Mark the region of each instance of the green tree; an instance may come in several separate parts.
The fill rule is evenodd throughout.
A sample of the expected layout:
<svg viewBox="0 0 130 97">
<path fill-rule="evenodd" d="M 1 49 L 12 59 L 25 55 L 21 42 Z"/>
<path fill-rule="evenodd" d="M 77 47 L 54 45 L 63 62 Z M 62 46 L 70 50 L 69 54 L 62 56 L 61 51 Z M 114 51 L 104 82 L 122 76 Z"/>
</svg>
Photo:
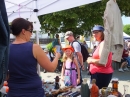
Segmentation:
<svg viewBox="0 0 130 97">
<path fill-rule="evenodd" d="M 66 10 L 53 13 L 45 15 L 39 17 L 40 23 L 42 24 L 42 28 L 45 29 L 46 32 L 49 31 L 53 34 L 56 33 L 63 32 L 67 32 L 65 31 L 70 30 L 74 32 L 74 34 L 83 34 L 87 35 L 91 34 L 91 28 L 96 24 L 103 25 L 103 19 L 102 19 L 106 5 L 106 4 L 108 0 L 103 0 L 98 2 L 97 2 L 86 5 L 81 6 Z M 126 16 L 130 16 L 130 8 L 129 3 L 130 5 L 130 0 L 124 0 L 126 1 L 120 0 L 116 0 L 118 4 L 121 11 L 121 14 Z"/>
<path fill-rule="evenodd" d="M 123 30 L 126 34 L 130 35 L 130 24 L 126 25 L 124 25 Z"/>
</svg>

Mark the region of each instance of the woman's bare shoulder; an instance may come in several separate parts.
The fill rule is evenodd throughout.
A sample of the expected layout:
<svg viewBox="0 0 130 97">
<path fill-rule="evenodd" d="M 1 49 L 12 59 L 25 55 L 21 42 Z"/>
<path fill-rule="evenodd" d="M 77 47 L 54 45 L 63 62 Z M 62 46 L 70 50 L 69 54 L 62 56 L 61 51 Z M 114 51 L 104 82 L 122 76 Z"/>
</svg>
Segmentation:
<svg viewBox="0 0 130 97">
<path fill-rule="evenodd" d="M 33 47 L 37 48 L 38 46 L 38 48 L 41 47 L 37 44 L 33 44 Z"/>
<path fill-rule="evenodd" d="M 104 44 L 104 41 L 103 41 L 99 44 Z"/>
<path fill-rule="evenodd" d="M 43 50 L 40 46 L 41 45 L 36 44 L 33 44 L 33 48 L 36 50 L 40 50 L 38 49 Z"/>
<path fill-rule="evenodd" d="M 37 55 L 44 53 L 43 52 L 42 48 L 37 44 L 33 44 L 33 53 L 35 58 L 37 58 Z"/>
</svg>

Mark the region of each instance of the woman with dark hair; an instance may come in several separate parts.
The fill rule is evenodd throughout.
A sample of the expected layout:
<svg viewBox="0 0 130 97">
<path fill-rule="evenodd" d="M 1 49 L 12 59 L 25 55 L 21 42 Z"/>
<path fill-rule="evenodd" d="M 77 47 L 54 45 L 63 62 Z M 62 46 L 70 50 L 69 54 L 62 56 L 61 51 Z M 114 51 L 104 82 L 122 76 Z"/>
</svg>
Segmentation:
<svg viewBox="0 0 130 97">
<path fill-rule="evenodd" d="M 9 69 L 9 74 L 8 85 L 10 89 L 8 93 L 8 97 L 44 97 L 44 91 L 42 87 L 42 83 L 41 79 L 37 73 L 37 63 L 39 63 L 39 65 L 48 71 L 54 71 L 57 66 L 59 57 L 60 57 L 60 53 L 56 53 L 55 59 L 51 62 L 42 49 L 38 44 L 34 44 L 30 42 L 29 43 L 33 30 L 33 24 L 28 21 L 22 18 L 18 18 L 14 20 L 13 21 L 11 27 L 12 33 L 16 38 L 12 44 L 10 44 L 9 63 L 8 67 Z"/>
<path fill-rule="evenodd" d="M 89 57 L 87 60 L 88 64 L 90 64 L 90 68 L 89 70 L 91 74 L 91 80 L 94 79 L 96 79 L 96 84 L 99 88 L 100 89 L 103 87 L 108 87 L 109 84 L 112 77 L 113 70 L 112 68 L 112 64 L 111 66 L 112 62 L 112 54 L 110 51 L 107 62 L 106 64 L 100 64 L 99 62 L 103 48 L 104 42 L 104 28 L 101 26 L 98 25 L 94 27 L 93 28 L 92 32 L 94 37 L 95 37 L 96 41 L 100 42 L 99 43 L 94 52 L 93 53 L 92 57 Z"/>
</svg>

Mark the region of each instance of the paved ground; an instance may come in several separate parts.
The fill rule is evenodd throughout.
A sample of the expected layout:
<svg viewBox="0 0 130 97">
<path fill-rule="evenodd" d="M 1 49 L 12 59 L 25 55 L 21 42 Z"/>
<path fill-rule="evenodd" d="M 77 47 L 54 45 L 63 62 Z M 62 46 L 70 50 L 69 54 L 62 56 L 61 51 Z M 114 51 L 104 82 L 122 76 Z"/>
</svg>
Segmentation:
<svg viewBox="0 0 130 97">
<path fill-rule="evenodd" d="M 114 71 L 113 77 L 115 77 L 119 78 L 119 90 L 123 95 L 124 91 L 123 85 L 128 85 L 129 86 L 128 91 L 129 95 L 130 93 L 130 72 L 126 72 L 122 73 L 123 72 Z M 57 75 L 58 76 L 60 77 L 60 73 L 53 73 L 49 72 L 45 73 L 41 72 L 42 79 L 44 79 L 46 81 L 54 81 L 54 79 Z M 85 71 L 83 71 L 82 74 L 83 78 L 86 78 L 84 77 L 88 78 L 88 82 L 89 82 L 90 76 L 87 75 Z M 110 82 L 109 86 L 112 87 L 112 85 Z"/>
</svg>

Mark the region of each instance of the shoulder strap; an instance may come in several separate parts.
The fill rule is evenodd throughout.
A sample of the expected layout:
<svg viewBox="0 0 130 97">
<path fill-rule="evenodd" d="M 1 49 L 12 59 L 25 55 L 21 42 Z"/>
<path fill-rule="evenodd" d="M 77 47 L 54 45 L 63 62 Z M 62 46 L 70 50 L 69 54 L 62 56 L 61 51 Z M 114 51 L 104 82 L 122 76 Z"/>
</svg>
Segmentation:
<svg viewBox="0 0 130 97">
<path fill-rule="evenodd" d="M 81 43 L 80 42 L 75 40 L 77 42 L 81 45 Z"/>
<path fill-rule="evenodd" d="M 78 42 L 80 44 L 80 47 L 81 47 L 81 43 L 78 42 L 77 40 L 74 40 L 71 45 L 74 48 L 73 45 L 74 42 Z M 74 49 L 74 50 L 76 50 Z"/>
<path fill-rule="evenodd" d="M 70 72 L 72 76 L 72 66 L 74 58 L 73 56 L 72 58 L 71 67 Z M 72 79 L 72 78 L 71 77 L 71 79 Z M 72 84 L 72 83 L 71 82 L 71 84 Z"/>
<path fill-rule="evenodd" d="M 76 40 L 74 40 L 71 45 L 75 42 L 76 42 L 80 43 Z"/>
<path fill-rule="evenodd" d="M 98 44 L 98 46 L 97 46 L 93 49 L 92 54 L 93 56 L 93 54 L 98 47 L 99 46 L 101 42 Z"/>
<path fill-rule="evenodd" d="M 72 69 L 72 65 L 73 63 L 74 57 L 72 57 L 71 67 Z"/>
</svg>

